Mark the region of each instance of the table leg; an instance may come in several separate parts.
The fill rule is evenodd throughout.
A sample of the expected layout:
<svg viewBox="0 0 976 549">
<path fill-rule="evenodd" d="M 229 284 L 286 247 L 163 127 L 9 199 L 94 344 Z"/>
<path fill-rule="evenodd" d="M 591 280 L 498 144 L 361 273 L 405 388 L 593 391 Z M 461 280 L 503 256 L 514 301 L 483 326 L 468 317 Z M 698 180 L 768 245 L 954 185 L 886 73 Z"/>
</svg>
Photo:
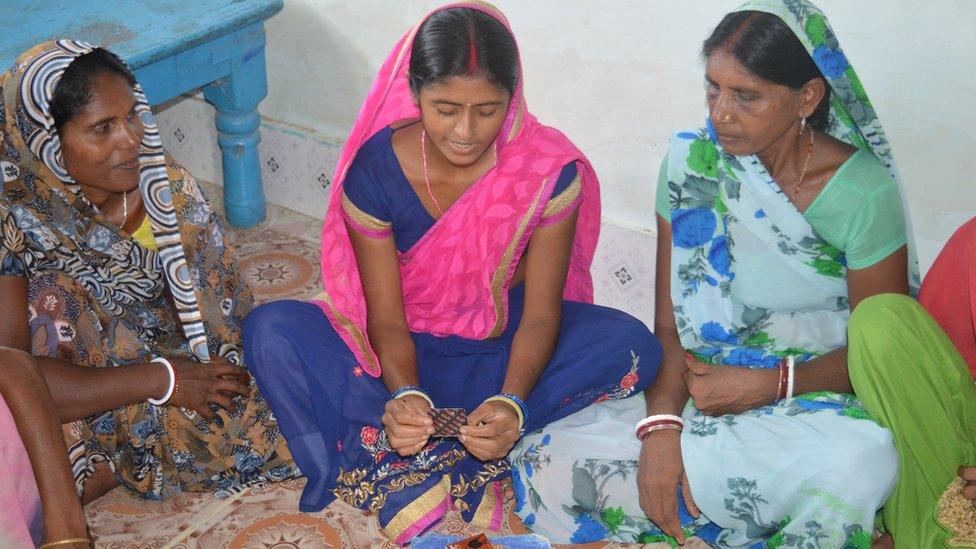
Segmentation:
<svg viewBox="0 0 976 549">
<path fill-rule="evenodd" d="M 204 96 L 216 108 L 216 125 L 218 132 L 218 142 L 222 152 L 222 159 L 224 186 L 224 202 L 227 219 L 230 224 L 237 227 L 251 227 L 261 222 L 265 217 L 265 198 L 262 186 L 258 145 L 260 141 L 260 116 L 256 108 L 267 93 L 264 51 L 263 44 L 258 52 L 250 51 L 234 60 L 230 75 L 204 87 Z"/>
</svg>

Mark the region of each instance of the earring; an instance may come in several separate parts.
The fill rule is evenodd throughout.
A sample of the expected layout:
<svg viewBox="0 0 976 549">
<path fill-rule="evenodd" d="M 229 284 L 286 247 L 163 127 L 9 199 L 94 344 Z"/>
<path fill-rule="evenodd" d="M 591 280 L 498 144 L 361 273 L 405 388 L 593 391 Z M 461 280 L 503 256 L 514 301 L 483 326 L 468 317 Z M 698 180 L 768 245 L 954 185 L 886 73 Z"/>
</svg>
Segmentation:
<svg viewBox="0 0 976 549">
<path fill-rule="evenodd" d="M 805 130 L 807 120 L 806 116 L 801 119 L 801 122 L 798 135 L 802 136 L 802 135 Z"/>
</svg>

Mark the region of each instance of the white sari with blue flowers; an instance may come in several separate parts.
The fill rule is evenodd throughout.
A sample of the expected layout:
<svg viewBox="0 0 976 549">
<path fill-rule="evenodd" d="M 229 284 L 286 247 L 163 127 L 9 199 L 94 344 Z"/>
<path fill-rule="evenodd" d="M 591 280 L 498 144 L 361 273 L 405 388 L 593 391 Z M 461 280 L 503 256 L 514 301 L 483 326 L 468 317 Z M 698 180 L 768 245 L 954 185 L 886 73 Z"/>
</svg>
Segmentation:
<svg viewBox="0 0 976 549">
<path fill-rule="evenodd" d="M 666 171 L 671 229 L 671 293 L 682 346 L 703 362 L 756 368 L 776 367 L 783 355 L 794 355 L 800 363 L 847 344 L 849 313 L 846 252 L 822 238 L 782 192 L 756 157 L 735 157 L 723 152 L 711 130 L 678 133 L 671 138 Z M 685 534 L 696 535 L 716 547 L 870 547 L 875 514 L 893 490 L 899 464 L 890 432 L 873 422 L 853 395 L 822 392 L 802 395 L 737 415 L 710 417 L 687 405 L 681 449 L 694 500 L 704 514 L 696 522 L 677 501 Z M 522 439 L 511 455 L 517 498 L 516 511 L 533 530 L 555 540 L 579 543 L 605 539 L 632 542 L 671 541 L 642 515 L 635 481 L 640 444 L 633 437 L 633 424 L 645 414 L 643 398 L 596 405 Z M 849 64 L 823 14 L 806 0 L 756 0 L 739 9 L 774 13 L 791 27 L 829 82 L 832 94 L 828 133 L 879 160 L 897 184 L 898 177 L 885 134 L 853 68 Z M 906 213 L 911 287 L 917 287 L 917 267 Z"/>
</svg>

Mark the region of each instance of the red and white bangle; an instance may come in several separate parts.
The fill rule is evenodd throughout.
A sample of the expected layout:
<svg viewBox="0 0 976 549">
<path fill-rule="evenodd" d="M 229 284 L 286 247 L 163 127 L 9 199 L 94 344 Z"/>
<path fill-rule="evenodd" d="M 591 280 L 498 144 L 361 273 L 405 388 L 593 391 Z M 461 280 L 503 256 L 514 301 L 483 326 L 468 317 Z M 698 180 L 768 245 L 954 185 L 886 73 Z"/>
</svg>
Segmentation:
<svg viewBox="0 0 976 549">
<path fill-rule="evenodd" d="M 174 394 L 178 387 L 178 377 L 174 367 L 170 361 L 163 357 L 156 357 L 151 360 L 151 363 L 160 363 L 166 368 L 169 378 L 169 383 L 168 388 L 162 398 L 158 399 L 152 398 L 147 398 L 148 402 L 154 405 L 159 406 L 166 404 Z"/>
<path fill-rule="evenodd" d="M 635 436 L 642 441 L 653 431 L 671 429 L 680 431 L 683 430 L 684 423 L 683 419 L 679 416 L 671 414 L 654 414 L 639 421 L 635 426 Z"/>
<path fill-rule="evenodd" d="M 794 394 L 795 378 L 795 358 L 792 354 L 780 359 L 779 370 L 779 378 L 776 401 L 780 401 L 785 399 L 792 398 Z"/>
<path fill-rule="evenodd" d="M 787 359 L 788 379 L 787 384 L 786 399 L 793 398 L 794 394 L 795 382 L 795 359 L 794 355 L 788 355 Z"/>
</svg>

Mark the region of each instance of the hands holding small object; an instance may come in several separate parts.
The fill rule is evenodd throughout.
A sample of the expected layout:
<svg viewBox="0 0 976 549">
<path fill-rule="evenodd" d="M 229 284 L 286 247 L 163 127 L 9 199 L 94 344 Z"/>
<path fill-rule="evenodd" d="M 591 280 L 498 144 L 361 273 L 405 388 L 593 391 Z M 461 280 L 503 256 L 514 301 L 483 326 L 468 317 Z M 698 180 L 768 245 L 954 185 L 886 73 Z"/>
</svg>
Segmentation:
<svg viewBox="0 0 976 549">
<path fill-rule="evenodd" d="M 419 390 L 408 390 L 399 396 L 395 396 L 387 402 L 381 421 L 387 433 L 391 447 L 403 457 L 415 454 L 424 448 L 432 437 L 456 437 L 475 458 L 485 461 L 500 459 L 506 456 L 517 440 L 521 437 L 525 414 L 525 404 L 515 395 L 501 394 L 487 399 L 468 415 L 463 408 L 434 408 L 428 396 Z"/>
</svg>

